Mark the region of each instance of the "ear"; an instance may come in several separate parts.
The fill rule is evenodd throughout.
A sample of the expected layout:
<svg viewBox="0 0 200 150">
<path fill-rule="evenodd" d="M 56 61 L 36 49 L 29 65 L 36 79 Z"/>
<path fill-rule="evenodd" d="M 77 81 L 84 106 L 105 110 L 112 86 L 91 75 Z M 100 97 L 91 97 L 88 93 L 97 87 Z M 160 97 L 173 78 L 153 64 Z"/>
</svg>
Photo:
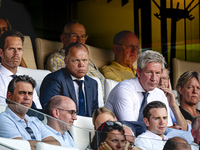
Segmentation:
<svg viewBox="0 0 200 150">
<path fill-rule="evenodd" d="M 68 63 L 67 62 L 67 58 L 65 57 L 64 59 L 65 65 L 66 67 Z"/>
<path fill-rule="evenodd" d="M 138 67 L 136 71 L 138 77 L 140 77 L 141 73 L 141 71 Z"/>
<path fill-rule="evenodd" d="M 178 91 L 181 95 L 182 93 L 182 89 L 179 85 L 178 90 Z"/>
<path fill-rule="evenodd" d="M 118 45 L 115 44 L 112 46 L 113 52 L 116 54 L 114 55 L 118 54 Z"/>
<path fill-rule="evenodd" d="M 196 134 L 194 130 L 195 129 L 191 129 L 191 133 L 194 139 L 195 139 L 196 135 Z"/>
<path fill-rule="evenodd" d="M 10 100 L 12 96 L 13 95 L 9 92 L 7 92 L 7 99 L 9 99 Z"/>
<path fill-rule="evenodd" d="M 149 125 L 149 122 L 147 118 L 144 118 L 143 120 L 144 122 L 148 129 Z"/>
<path fill-rule="evenodd" d="M 1 49 L 0 49 L 0 54 L 1 58 L 3 54 L 3 50 Z"/>
<path fill-rule="evenodd" d="M 62 43 L 64 44 L 65 42 L 65 35 L 63 34 L 61 34 L 60 38 Z"/>
<path fill-rule="evenodd" d="M 116 116 L 115 118 L 114 118 L 116 122 L 117 120 Z"/>
<path fill-rule="evenodd" d="M 59 113 L 58 109 L 54 108 L 52 111 L 53 118 L 54 117 L 58 119 L 59 119 Z"/>
</svg>

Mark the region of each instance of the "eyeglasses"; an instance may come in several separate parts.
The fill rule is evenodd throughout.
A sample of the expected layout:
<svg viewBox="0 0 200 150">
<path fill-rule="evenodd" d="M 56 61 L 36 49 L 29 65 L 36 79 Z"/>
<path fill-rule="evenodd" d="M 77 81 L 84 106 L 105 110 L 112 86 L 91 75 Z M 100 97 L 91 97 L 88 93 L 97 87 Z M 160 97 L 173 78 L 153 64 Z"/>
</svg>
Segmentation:
<svg viewBox="0 0 200 150">
<path fill-rule="evenodd" d="M 122 124 L 119 122 L 107 121 L 100 126 L 101 127 L 100 131 L 102 131 L 105 125 L 113 127 L 115 126 L 119 126 L 122 127 Z"/>
<path fill-rule="evenodd" d="M 169 77 L 161 77 L 160 80 L 165 80 L 165 81 L 169 80 Z"/>
<path fill-rule="evenodd" d="M 36 140 L 35 136 L 34 135 L 33 130 L 29 127 L 24 128 L 26 129 L 26 130 L 30 135 L 32 140 Z"/>
<path fill-rule="evenodd" d="M 131 48 L 138 49 L 140 48 L 140 45 L 131 45 L 118 43 L 117 45 L 123 46 L 121 45 L 123 45 L 128 49 L 133 49 Z"/>
<path fill-rule="evenodd" d="M 75 33 L 70 34 L 68 33 L 62 33 L 65 35 L 69 35 L 70 37 L 75 39 L 76 38 L 80 38 L 82 40 L 87 40 L 88 36 L 89 35 L 79 35 Z"/>
<path fill-rule="evenodd" d="M 66 111 L 70 113 L 72 117 L 73 117 L 73 116 L 78 114 L 78 111 L 73 110 L 69 110 L 58 108 L 57 109 L 59 110 Z"/>
</svg>

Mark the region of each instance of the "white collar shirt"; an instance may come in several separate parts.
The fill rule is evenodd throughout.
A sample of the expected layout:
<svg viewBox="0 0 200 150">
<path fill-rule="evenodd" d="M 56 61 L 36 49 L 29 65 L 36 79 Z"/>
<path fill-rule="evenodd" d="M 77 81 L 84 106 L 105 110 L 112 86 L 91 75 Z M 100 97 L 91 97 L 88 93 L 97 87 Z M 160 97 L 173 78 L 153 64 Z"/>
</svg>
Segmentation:
<svg viewBox="0 0 200 150">
<path fill-rule="evenodd" d="M 105 104 L 105 107 L 112 111 L 116 116 L 119 122 L 120 121 L 136 121 L 138 120 L 140 108 L 144 97 L 142 93 L 142 92 L 146 92 L 145 91 L 139 82 L 138 78 L 136 76 L 136 78 L 125 80 L 121 82 L 113 88 L 109 95 L 108 99 Z M 163 91 L 157 88 L 156 88 L 153 90 L 148 92 L 149 94 L 147 98 L 147 104 L 153 101 L 157 101 L 156 100 L 163 102 L 166 106 L 168 111 L 168 126 L 172 126 L 172 121 L 170 115 L 169 106 L 168 101 Z"/>
<path fill-rule="evenodd" d="M 138 147 L 144 150 L 163 150 L 163 148 L 165 144 L 168 139 L 168 137 L 164 135 L 163 136 L 163 140 L 162 137 L 148 130 L 145 131 L 145 132 L 138 136 L 135 140 L 134 144 Z"/>
<path fill-rule="evenodd" d="M 0 97 L 1 95 L 0 101 L 0 105 L 7 105 L 5 99 L 3 99 L 7 97 L 7 89 L 10 81 L 13 79 L 11 75 L 13 75 L 13 73 L 2 65 L 0 65 Z M 38 97 L 35 89 L 34 88 L 33 95 L 33 100 L 35 104 L 38 109 L 42 109 L 39 99 L 39 97 Z M 20 75 L 22 74 L 19 74 L 17 71 L 16 75 Z"/>
</svg>

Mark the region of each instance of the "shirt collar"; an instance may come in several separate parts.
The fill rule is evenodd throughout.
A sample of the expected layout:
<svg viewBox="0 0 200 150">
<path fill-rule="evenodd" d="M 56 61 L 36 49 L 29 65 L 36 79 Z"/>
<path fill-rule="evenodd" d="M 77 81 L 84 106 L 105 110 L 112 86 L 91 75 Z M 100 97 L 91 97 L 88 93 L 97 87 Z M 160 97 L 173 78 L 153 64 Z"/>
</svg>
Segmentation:
<svg viewBox="0 0 200 150">
<path fill-rule="evenodd" d="M 3 75 L 8 77 L 9 76 L 13 75 L 13 73 L 2 65 L 0 65 L 0 71 Z M 18 67 L 17 69 L 17 73 L 16 73 L 18 76 Z"/>
<path fill-rule="evenodd" d="M 18 122 L 20 121 L 24 121 L 24 119 L 22 119 L 19 117 L 7 106 L 5 112 L 9 114 L 10 114 L 10 116 Z M 30 121 L 32 121 L 30 117 L 26 114 L 25 115 L 25 120 L 29 122 Z"/>
<path fill-rule="evenodd" d="M 162 138 L 162 137 L 148 130 L 146 130 L 146 132 L 150 138 L 151 137 L 153 139 L 164 140 L 164 141 L 169 139 L 168 138 L 168 137 L 164 135 L 163 134 L 163 139 Z"/>
<path fill-rule="evenodd" d="M 76 78 L 70 74 L 71 77 L 73 81 L 75 80 L 79 80 L 79 79 Z M 84 80 L 84 77 L 83 76 L 80 80 L 85 81 Z"/>
<path fill-rule="evenodd" d="M 139 81 L 138 77 L 136 77 L 135 79 L 136 81 L 136 85 L 137 83 L 136 88 L 137 86 L 136 90 L 138 93 L 145 92 L 146 92 L 143 88 Z M 150 93 L 154 92 L 154 91 L 156 88 L 153 90 L 147 92 Z"/>
<path fill-rule="evenodd" d="M 62 136 L 61 135 L 61 133 L 57 131 L 48 125 L 45 124 L 46 127 L 52 132 L 56 135 Z"/>
</svg>

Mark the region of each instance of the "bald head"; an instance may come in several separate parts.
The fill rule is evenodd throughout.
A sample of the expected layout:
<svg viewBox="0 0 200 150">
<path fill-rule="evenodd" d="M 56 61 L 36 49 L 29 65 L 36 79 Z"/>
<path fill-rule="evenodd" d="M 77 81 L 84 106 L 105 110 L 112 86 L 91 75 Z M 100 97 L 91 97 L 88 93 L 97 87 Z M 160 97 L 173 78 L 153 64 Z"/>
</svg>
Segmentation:
<svg viewBox="0 0 200 150">
<path fill-rule="evenodd" d="M 164 150 L 191 150 L 191 148 L 189 144 L 188 145 L 187 141 L 180 137 L 174 137 L 170 139 L 166 142 L 166 143 L 163 149 Z"/>
<path fill-rule="evenodd" d="M 139 47 L 139 40 L 136 35 L 133 32 L 125 30 L 116 34 L 113 40 L 113 48 L 112 46 L 113 51 L 115 54 L 115 61 L 121 65 L 125 67 L 129 67 L 129 68 L 133 69 L 133 64 L 136 60 L 137 62 Z"/>
<path fill-rule="evenodd" d="M 69 104 L 73 103 L 75 105 L 74 101 L 70 98 L 65 96 L 59 95 L 55 95 L 57 96 L 52 97 L 47 104 L 45 109 L 45 113 L 51 116 L 53 116 L 52 113 L 52 112 L 54 108 L 58 108 L 64 104 L 62 103 Z"/>
</svg>

